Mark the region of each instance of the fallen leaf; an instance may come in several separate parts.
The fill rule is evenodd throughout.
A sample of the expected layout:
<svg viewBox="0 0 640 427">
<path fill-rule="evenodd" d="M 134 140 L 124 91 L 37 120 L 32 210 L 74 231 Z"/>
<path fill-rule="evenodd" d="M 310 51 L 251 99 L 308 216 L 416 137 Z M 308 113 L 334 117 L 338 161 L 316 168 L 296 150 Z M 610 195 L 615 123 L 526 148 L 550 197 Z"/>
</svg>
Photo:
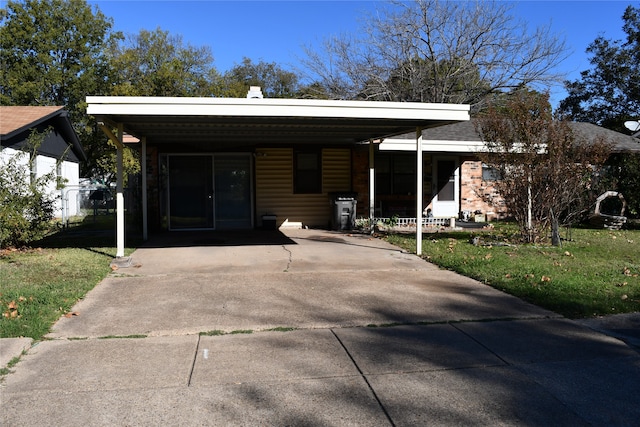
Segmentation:
<svg viewBox="0 0 640 427">
<path fill-rule="evenodd" d="M 74 316 L 79 316 L 79 312 L 69 312 L 65 314 L 66 319 L 67 318 L 70 318 Z"/>
<path fill-rule="evenodd" d="M 623 271 L 623 274 L 627 276 L 631 276 L 631 272 L 629 268 L 627 267 L 625 267 Z"/>
<path fill-rule="evenodd" d="M 533 274 L 527 274 L 526 273 L 525 278 L 530 279 L 528 278 L 533 278 L 536 276 Z"/>
<path fill-rule="evenodd" d="M 621 296 L 621 299 L 624 300 L 628 299 L 628 296 L 625 294 Z"/>
<path fill-rule="evenodd" d="M 491 254 L 487 254 L 485 257 L 486 260 L 488 260 L 492 258 L 492 255 Z"/>
<path fill-rule="evenodd" d="M 8 305 L 8 308 L 11 310 L 15 310 L 17 309 L 17 305 L 15 301 L 11 301 Z"/>
<path fill-rule="evenodd" d="M 564 254 L 566 256 L 572 256 L 572 255 L 569 251 L 565 251 Z"/>
<path fill-rule="evenodd" d="M 542 282 L 550 282 L 551 280 L 552 279 L 548 276 L 544 276 L 544 274 L 541 279 Z"/>
<path fill-rule="evenodd" d="M 507 273 L 506 275 L 505 273 L 505 278 L 511 278 L 512 277 L 511 274 Z"/>
<path fill-rule="evenodd" d="M 112 271 L 114 271 L 118 270 L 118 266 L 114 264 L 113 264 L 110 266 Z"/>
</svg>

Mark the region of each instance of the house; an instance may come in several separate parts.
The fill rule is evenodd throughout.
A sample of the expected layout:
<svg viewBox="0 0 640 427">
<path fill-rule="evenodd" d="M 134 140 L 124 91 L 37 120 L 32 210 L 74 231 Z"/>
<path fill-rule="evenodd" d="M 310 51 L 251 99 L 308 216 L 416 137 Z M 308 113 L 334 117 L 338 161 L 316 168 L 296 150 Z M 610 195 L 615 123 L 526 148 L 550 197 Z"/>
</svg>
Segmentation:
<svg viewBox="0 0 640 427">
<path fill-rule="evenodd" d="M 469 105 L 316 100 L 310 99 L 263 99 L 258 88 L 252 88 L 247 98 L 87 97 L 88 113 L 100 122 L 103 130 L 118 147 L 118 157 L 121 159 L 124 133 L 138 138 L 142 162 L 142 199 L 143 237 L 158 230 L 180 231 L 184 230 L 247 229 L 262 227 L 274 218 L 278 227 L 328 227 L 332 219 L 332 195 L 337 192 L 357 192 L 358 215 L 372 216 L 375 208 L 375 172 L 373 159 L 381 141 L 392 136 L 414 133 L 414 155 L 422 157 L 422 129 L 469 120 Z M 120 167 L 116 203 L 118 207 L 117 257 L 124 255 L 124 198 L 122 194 L 122 175 Z M 415 204 L 422 204 L 422 198 L 414 196 Z M 421 182 L 416 180 L 415 185 L 420 188 Z"/>
<path fill-rule="evenodd" d="M 28 148 L 28 139 L 32 131 L 46 134 L 42 143 L 37 149 L 32 164 L 31 174 L 35 177 L 40 177 L 54 171 L 57 179 L 51 183 L 48 189 L 51 193 L 61 194 L 55 203 L 54 215 L 59 218 L 65 214 L 71 216 L 79 213 L 77 203 L 69 203 L 65 189 L 56 189 L 56 183 L 60 182 L 68 189 L 79 187 L 80 162 L 85 161 L 86 157 L 79 140 L 72 126 L 67 113 L 62 106 L 0 106 L 0 161 L 5 161 L 18 152 Z M 27 168 L 29 160 L 25 157 L 24 163 Z"/>
<path fill-rule="evenodd" d="M 503 218 L 508 214 L 499 195 L 495 191 L 492 184 L 497 178 L 493 171 L 481 163 L 476 154 L 484 150 L 485 146 L 478 132 L 473 119 L 471 120 L 422 130 L 424 171 L 423 186 L 424 190 L 425 210 L 435 218 L 447 218 L 471 215 L 476 212 L 481 212 L 483 218 L 487 220 Z M 390 217 L 394 215 L 415 217 L 414 196 L 409 186 L 402 184 L 413 180 L 415 151 L 412 135 L 408 134 L 386 139 L 380 145 L 376 163 L 377 179 L 381 182 L 376 185 L 376 195 L 379 205 L 380 217 Z M 592 140 L 600 136 L 613 143 L 613 152 L 640 152 L 640 143 L 633 137 L 588 123 L 580 122 L 569 123 L 576 138 Z"/>
</svg>

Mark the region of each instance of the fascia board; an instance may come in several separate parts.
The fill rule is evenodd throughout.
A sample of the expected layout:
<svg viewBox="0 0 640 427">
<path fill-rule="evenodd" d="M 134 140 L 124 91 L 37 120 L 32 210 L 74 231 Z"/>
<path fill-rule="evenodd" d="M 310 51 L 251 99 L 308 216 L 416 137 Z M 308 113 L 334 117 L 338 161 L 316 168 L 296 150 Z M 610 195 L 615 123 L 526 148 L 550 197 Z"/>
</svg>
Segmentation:
<svg viewBox="0 0 640 427">
<path fill-rule="evenodd" d="M 423 152 L 437 152 L 460 153 L 476 153 L 486 151 L 486 145 L 480 141 L 459 141 L 437 140 L 427 140 L 426 138 L 423 142 Z M 379 146 L 380 151 L 415 151 L 416 147 L 416 142 L 413 140 L 386 139 Z"/>
<path fill-rule="evenodd" d="M 469 120 L 469 106 L 453 104 L 397 103 L 387 102 L 347 101 L 304 100 L 220 98 L 120 97 L 87 97 L 88 108 L 87 113 L 94 116 L 111 115 L 190 116 L 282 117 L 310 117 L 335 118 L 413 120 L 443 120 L 460 121 Z"/>
</svg>

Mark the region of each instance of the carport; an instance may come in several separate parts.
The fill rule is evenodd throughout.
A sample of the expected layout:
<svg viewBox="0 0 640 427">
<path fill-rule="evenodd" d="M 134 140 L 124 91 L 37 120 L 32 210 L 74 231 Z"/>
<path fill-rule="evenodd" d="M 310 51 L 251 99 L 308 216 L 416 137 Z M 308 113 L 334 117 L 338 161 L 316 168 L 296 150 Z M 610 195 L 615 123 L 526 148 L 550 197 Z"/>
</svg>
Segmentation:
<svg viewBox="0 0 640 427">
<path fill-rule="evenodd" d="M 117 186 L 116 190 L 117 246 L 117 257 L 124 257 L 125 234 L 122 154 L 125 133 L 139 139 L 142 164 L 142 213 L 143 239 L 148 237 L 147 164 L 147 144 L 181 146 L 193 150 L 212 152 L 219 150 L 254 150 L 260 144 L 283 146 L 294 144 L 338 147 L 369 143 L 369 217 L 373 217 L 375 202 L 375 167 L 373 159 L 373 145 L 391 136 L 415 132 L 417 160 L 417 189 L 416 212 L 422 212 L 422 129 L 469 120 L 469 105 L 301 99 L 263 99 L 258 88 L 253 88 L 245 98 L 134 97 L 111 97 L 93 96 L 87 97 L 87 113 L 97 118 L 104 131 L 117 147 Z M 417 254 L 421 253 L 421 231 L 417 229 Z"/>
</svg>

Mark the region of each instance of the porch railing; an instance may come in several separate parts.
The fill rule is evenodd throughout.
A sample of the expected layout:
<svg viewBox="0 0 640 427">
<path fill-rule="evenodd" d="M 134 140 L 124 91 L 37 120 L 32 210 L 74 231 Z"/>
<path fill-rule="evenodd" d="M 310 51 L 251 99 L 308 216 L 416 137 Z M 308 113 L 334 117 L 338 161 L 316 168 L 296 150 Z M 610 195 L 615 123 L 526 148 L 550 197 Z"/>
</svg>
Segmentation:
<svg viewBox="0 0 640 427">
<path fill-rule="evenodd" d="M 415 227 L 417 222 L 417 218 L 388 218 L 378 217 L 374 219 L 374 223 L 382 222 L 384 224 L 393 224 L 395 221 L 395 226 L 400 227 L 408 227 L 410 226 Z M 431 227 L 447 227 L 451 226 L 451 218 L 442 218 L 422 217 L 422 226 Z"/>
</svg>

